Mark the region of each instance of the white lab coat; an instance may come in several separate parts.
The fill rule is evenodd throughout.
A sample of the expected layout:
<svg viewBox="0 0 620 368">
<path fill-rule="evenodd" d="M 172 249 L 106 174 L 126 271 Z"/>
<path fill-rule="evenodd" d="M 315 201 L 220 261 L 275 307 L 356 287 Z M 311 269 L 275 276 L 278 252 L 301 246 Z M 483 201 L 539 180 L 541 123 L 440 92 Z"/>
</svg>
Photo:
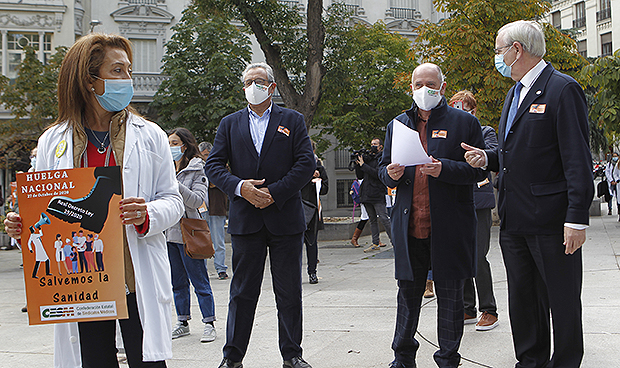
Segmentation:
<svg viewBox="0 0 620 368">
<path fill-rule="evenodd" d="M 147 234 L 139 235 L 133 225 L 126 226 L 126 233 L 135 275 L 137 304 L 143 331 L 143 361 L 158 361 L 172 358 L 171 335 L 172 326 L 171 315 L 171 306 L 173 298 L 170 269 L 164 230 L 179 221 L 184 209 L 182 198 L 179 193 L 177 180 L 166 133 L 155 124 L 129 113 L 126 125 L 126 132 L 122 172 L 124 197 L 142 197 L 146 200 L 149 217 L 149 229 Z M 36 171 L 55 169 L 73 168 L 73 130 L 63 123 L 49 129 L 39 138 Z M 64 323 L 55 325 L 54 368 L 81 368 L 81 363 L 78 328 L 76 323 Z M 63 139 L 67 144 L 66 150 L 60 157 L 56 157 L 56 149 Z"/>
</svg>

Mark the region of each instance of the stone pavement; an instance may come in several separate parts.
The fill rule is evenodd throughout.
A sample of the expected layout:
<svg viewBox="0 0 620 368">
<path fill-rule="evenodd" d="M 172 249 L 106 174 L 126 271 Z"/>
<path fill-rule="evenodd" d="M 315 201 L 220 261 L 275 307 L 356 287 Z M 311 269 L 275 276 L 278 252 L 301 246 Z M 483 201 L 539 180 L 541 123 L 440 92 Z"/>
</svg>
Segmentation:
<svg viewBox="0 0 620 368">
<path fill-rule="evenodd" d="M 318 285 L 309 285 L 305 273 L 303 278 L 304 310 L 304 357 L 314 368 L 387 367 L 393 356 L 390 347 L 395 322 L 397 285 L 393 277 L 393 254 L 389 245 L 381 251 L 368 254 L 344 241 L 320 242 L 318 275 L 320 280 Z M 584 252 L 583 308 L 585 339 L 585 355 L 582 366 L 587 368 L 620 366 L 620 273 L 618 262 L 620 255 L 620 224 L 615 216 L 592 217 Z M 23 273 L 19 266 L 21 254 L 16 250 L 0 252 L 0 367 L 53 367 L 53 326 L 28 326 L 26 314 L 19 311 L 24 306 Z M 513 367 L 515 362 L 508 319 L 506 278 L 498 242 L 498 227 L 493 227 L 489 258 L 493 272 L 500 325 L 492 331 L 476 332 L 473 325 L 466 326 L 460 351 L 463 357 L 462 367 Z M 225 340 L 225 324 L 230 280 L 218 280 L 210 260 L 209 270 L 216 303 L 216 326 L 218 337 L 213 343 L 199 343 L 202 327 L 198 306 L 194 294 L 192 301 L 191 335 L 173 341 L 174 358 L 167 362 L 170 368 L 193 367 L 216 368 L 223 357 L 221 350 Z M 278 368 L 282 366 L 278 349 L 276 311 L 269 271 L 267 268 L 250 345 L 244 363 L 245 368 Z M 424 299 L 418 338 L 421 344 L 418 354 L 418 368 L 436 367 L 431 357 L 436 348 L 436 300 Z M 370 236 L 361 237 L 361 243 L 369 244 Z M 382 233 L 382 241 L 389 243 L 386 235 Z"/>
</svg>

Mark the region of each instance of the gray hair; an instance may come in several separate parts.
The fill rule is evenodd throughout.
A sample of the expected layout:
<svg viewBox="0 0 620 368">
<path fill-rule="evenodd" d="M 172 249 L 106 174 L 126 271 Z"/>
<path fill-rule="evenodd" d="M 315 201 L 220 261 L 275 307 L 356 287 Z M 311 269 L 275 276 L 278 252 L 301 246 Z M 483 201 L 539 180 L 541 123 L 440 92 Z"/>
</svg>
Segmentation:
<svg viewBox="0 0 620 368">
<path fill-rule="evenodd" d="M 210 142 L 206 142 L 202 141 L 198 146 L 199 151 L 202 152 L 206 150 L 210 152 L 212 150 L 213 146 Z"/>
<path fill-rule="evenodd" d="M 546 48 L 544 31 L 539 23 L 532 21 L 519 20 L 505 25 L 498 30 L 497 34 L 498 38 L 506 42 L 506 45 L 509 45 L 516 41 L 520 43 L 526 52 L 533 56 L 542 58 L 546 52 Z"/>
<path fill-rule="evenodd" d="M 264 69 L 266 71 L 268 78 L 268 82 L 272 83 L 276 81 L 275 80 L 273 70 L 267 63 L 262 62 L 260 63 L 254 63 L 250 64 L 247 66 L 242 74 L 242 80 L 245 81 L 245 77 L 246 75 L 251 69 L 260 68 Z"/>
<path fill-rule="evenodd" d="M 413 70 L 411 78 L 411 79 L 413 83 L 414 74 L 417 69 L 421 67 L 425 67 L 430 66 L 435 67 L 440 81 L 442 83 L 446 82 L 445 81 L 445 77 L 441 69 L 437 64 L 431 63 L 424 63 L 419 65 Z"/>
</svg>

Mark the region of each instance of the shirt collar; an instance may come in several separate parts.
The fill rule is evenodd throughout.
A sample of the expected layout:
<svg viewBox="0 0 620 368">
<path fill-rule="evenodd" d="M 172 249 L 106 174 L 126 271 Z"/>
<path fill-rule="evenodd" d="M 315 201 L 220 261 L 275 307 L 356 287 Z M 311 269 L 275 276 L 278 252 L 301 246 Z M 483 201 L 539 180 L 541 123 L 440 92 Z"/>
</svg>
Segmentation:
<svg viewBox="0 0 620 368">
<path fill-rule="evenodd" d="M 260 116 L 251 109 L 249 104 L 248 103 L 248 108 L 247 106 L 250 115 L 255 118 L 258 119 L 269 117 L 273 106 L 273 102 L 272 101 L 269 107 L 264 113 L 262 117 Z"/>
<path fill-rule="evenodd" d="M 522 77 L 520 81 L 526 89 L 532 88 L 531 87 L 545 68 L 546 67 L 546 63 L 545 61 L 541 59 L 538 64 L 537 64 L 531 69 Z"/>
</svg>

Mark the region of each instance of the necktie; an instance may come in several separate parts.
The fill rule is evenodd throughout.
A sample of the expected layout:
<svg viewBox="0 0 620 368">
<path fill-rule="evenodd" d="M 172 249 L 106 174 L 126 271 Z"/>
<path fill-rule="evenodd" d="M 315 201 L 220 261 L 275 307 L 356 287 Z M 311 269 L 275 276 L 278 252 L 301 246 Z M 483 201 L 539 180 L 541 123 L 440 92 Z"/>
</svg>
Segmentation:
<svg viewBox="0 0 620 368">
<path fill-rule="evenodd" d="M 521 88 L 522 90 L 523 84 L 518 81 L 514 89 L 514 94 L 507 119 L 505 130 L 505 139 L 507 136 L 509 131 L 513 124 L 515 116 L 517 112 L 519 103 Z"/>
</svg>

